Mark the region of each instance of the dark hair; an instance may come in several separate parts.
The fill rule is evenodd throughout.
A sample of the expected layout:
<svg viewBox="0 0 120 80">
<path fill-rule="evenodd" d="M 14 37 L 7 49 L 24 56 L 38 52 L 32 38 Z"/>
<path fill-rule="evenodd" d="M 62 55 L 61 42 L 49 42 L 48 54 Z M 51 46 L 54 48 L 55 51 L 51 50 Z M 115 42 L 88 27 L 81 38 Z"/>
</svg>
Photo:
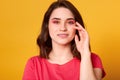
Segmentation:
<svg viewBox="0 0 120 80">
<path fill-rule="evenodd" d="M 37 43 L 40 49 L 40 57 L 47 58 L 49 58 L 49 54 L 52 49 L 52 45 L 51 38 L 50 37 L 48 28 L 49 20 L 50 17 L 52 12 L 53 12 L 53 10 L 57 8 L 62 7 L 69 9 L 72 13 L 74 15 L 75 21 L 79 22 L 85 29 L 84 24 L 82 18 L 79 12 L 74 6 L 74 5 L 69 2 L 70 1 L 62 0 L 58 0 L 60 1 L 56 1 L 52 3 L 46 12 L 44 16 L 43 22 L 42 25 L 41 32 L 37 39 Z M 78 51 L 76 47 L 75 42 L 76 41 L 72 40 L 71 45 L 71 50 L 73 54 L 73 56 L 79 58 L 77 59 L 81 59 L 80 53 Z M 77 34 L 78 34 L 77 30 L 76 33 Z M 80 40 L 80 37 L 79 38 Z"/>
</svg>

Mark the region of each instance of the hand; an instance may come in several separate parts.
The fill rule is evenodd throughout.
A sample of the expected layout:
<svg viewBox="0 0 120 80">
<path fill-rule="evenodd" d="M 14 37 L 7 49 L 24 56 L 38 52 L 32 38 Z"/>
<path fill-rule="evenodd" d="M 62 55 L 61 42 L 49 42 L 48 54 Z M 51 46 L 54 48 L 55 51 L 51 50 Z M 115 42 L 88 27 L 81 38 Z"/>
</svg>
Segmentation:
<svg viewBox="0 0 120 80">
<path fill-rule="evenodd" d="M 89 37 L 87 31 L 77 22 L 76 21 L 76 25 L 78 25 L 73 28 L 77 29 L 80 37 L 80 41 L 78 38 L 78 35 L 76 33 L 75 37 L 75 41 L 77 49 L 80 53 L 81 55 L 81 57 L 86 54 L 89 55 L 90 55 L 89 42 Z"/>
</svg>

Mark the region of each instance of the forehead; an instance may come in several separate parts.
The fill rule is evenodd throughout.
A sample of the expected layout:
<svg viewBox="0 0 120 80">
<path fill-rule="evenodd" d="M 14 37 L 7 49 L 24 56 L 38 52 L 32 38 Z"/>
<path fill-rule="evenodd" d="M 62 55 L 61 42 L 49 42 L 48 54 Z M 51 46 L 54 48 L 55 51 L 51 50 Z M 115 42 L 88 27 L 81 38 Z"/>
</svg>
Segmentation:
<svg viewBox="0 0 120 80">
<path fill-rule="evenodd" d="M 63 7 L 59 7 L 61 8 L 57 8 L 54 10 L 53 11 L 51 14 L 50 19 L 56 18 L 65 19 L 70 18 L 74 18 L 74 16 L 72 12 L 68 9 Z"/>
</svg>

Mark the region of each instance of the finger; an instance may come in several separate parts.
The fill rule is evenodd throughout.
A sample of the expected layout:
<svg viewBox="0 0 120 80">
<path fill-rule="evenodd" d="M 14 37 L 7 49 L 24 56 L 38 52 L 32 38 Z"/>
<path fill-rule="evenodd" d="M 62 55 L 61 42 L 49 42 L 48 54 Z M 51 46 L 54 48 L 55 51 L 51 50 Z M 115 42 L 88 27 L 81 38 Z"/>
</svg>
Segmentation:
<svg viewBox="0 0 120 80">
<path fill-rule="evenodd" d="M 84 30 L 84 28 L 80 23 L 76 22 L 77 27 L 79 27 Z"/>
<path fill-rule="evenodd" d="M 77 44 L 79 41 L 78 35 L 75 35 L 75 43 Z"/>
<path fill-rule="evenodd" d="M 83 30 L 77 26 L 73 27 L 73 28 L 78 30 L 79 31 Z"/>
<path fill-rule="evenodd" d="M 76 26 L 74 28 L 80 31 L 85 31 L 85 30 L 82 25 L 81 25 L 77 22 L 76 21 Z"/>
<path fill-rule="evenodd" d="M 85 31 L 78 27 L 74 27 L 77 31 L 78 29 L 78 33 L 81 38 L 82 36 L 85 32 Z"/>
</svg>

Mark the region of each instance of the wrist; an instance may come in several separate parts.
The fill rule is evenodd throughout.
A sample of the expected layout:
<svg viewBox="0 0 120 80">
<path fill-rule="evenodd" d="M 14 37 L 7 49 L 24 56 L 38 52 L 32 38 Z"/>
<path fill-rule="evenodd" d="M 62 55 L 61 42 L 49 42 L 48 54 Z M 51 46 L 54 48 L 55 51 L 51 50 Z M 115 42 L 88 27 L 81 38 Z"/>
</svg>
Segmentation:
<svg viewBox="0 0 120 80">
<path fill-rule="evenodd" d="M 91 58 L 91 52 L 89 51 L 87 52 L 85 52 L 81 54 L 81 59 L 87 59 Z"/>
</svg>

